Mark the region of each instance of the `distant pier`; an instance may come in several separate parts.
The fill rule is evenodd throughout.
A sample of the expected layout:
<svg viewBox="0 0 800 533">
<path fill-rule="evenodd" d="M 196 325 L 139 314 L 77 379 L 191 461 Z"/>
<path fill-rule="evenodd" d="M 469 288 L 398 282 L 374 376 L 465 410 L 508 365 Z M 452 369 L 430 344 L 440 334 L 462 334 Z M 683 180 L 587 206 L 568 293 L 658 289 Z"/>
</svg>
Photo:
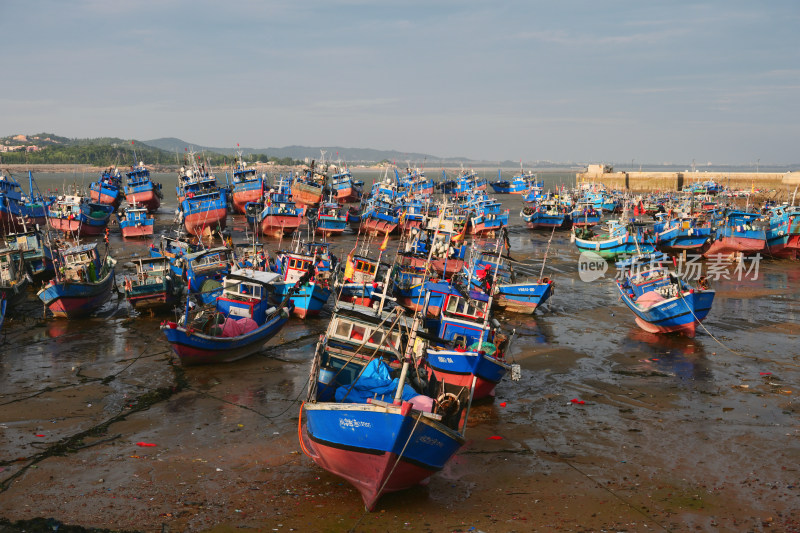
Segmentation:
<svg viewBox="0 0 800 533">
<path fill-rule="evenodd" d="M 576 181 L 578 185 L 585 183 L 601 183 L 609 188 L 636 191 L 680 191 L 684 186 L 713 180 L 721 185 L 735 189 L 792 189 L 800 183 L 800 172 L 773 173 L 767 172 L 699 172 L 695 171 L 675 172 L 652 172 L 648 171 L 630 172 L 615 171 L 609 165 L 589 165 L 587 171 L 576 174 Z"/>
</svg>

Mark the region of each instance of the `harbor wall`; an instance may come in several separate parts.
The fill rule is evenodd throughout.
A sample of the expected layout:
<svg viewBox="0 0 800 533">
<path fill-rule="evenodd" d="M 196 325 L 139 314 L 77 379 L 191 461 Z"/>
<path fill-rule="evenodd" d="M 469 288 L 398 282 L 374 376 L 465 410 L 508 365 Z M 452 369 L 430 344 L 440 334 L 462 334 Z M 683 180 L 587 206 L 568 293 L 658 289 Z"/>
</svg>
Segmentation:
<svg viewBox="0 0 800 533">
<path fill-rule="evenodd" d="M 800 172 L 779 173 L 759 172 L 654 172 L 645 171 L 635 172 L 615 172 L 607 166 L 591 165 L 588 171 L 575 174 L 577 184 L 590 183 L 601 183 L 609 188 L 636 191 L 680 191 L 685 185 L 712 180 L 724 186 L 734 189 L 786 190 L 789 186 L 793 190 L 796 185 L 800 183 Z"/>
</svg>

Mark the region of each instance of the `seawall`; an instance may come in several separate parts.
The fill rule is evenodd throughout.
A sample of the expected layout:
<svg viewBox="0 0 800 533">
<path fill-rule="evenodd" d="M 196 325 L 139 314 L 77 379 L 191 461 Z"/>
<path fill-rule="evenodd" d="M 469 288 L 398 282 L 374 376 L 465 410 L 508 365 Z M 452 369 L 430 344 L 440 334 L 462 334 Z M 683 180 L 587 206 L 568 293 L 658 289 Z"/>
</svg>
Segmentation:
<svg viewBox="0 0 800 533">
<path fill-rule="evenodd" d="M 587 183 L 603 183 L 607 188 L 635 191 L 680 191 L 685 185 L 712 180 L 731 189 L 760 189 L 785 191 L 790 188 L 793 192 L 795 186 L 800 184 L 800 172 L 780 173 L 750 172 L 656 172 L 640 171 L 642 172 L 582 172 L 576 174 L 576 180 L 578 184 Z"/>
</svg>

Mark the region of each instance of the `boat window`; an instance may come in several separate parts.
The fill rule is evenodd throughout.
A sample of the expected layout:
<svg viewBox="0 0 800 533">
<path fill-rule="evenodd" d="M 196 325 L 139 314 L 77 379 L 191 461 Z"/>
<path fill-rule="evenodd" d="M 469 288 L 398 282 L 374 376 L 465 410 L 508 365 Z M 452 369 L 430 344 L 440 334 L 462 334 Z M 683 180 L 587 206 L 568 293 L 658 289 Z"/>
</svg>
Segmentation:
<svg viewBox="0 0 800 533">
<path fill-rule="evenodd" d="M 349 338 L 350 334 L 350 329 L 353 323 L 342 321 L 338 321 L 335 331 L 335 335 L 340 337 Z"/>
<path fill-rule="evenodd" d="M 350 338 L 354 340 L 361 341 L 365 338 L 366 331 L 367 331 L 365 327 L 361 326 L 354 325 L 350 334 Z"/>
<path fill-rule="evenodd" d="M 374 330 L 371 334 L 368 341 L 369 342 L 373 344 L 379 345 L 379 346 L 383 344 L 383 332 L 379 330 Z"/>
</svg>

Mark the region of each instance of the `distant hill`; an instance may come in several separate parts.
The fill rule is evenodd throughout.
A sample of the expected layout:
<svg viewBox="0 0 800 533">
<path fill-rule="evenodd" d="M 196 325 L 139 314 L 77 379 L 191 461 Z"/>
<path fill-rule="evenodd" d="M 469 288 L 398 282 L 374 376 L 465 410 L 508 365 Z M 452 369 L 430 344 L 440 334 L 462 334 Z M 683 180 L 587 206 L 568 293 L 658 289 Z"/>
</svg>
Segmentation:
<svg viewBox="0 0 800 533">
<path fill-rule="evenodd" d="M 240 149 L 244 155 L 255 154 L 265 154 L 271 157 L 303 160 L 307 158 L 319 161 L 321 157 L 321 151 L 325 150 L 325 159 L 330 162 L 340 159 L 349 163 L 373 163 L 383 161 L 396 162 L 400 167 L 409 162 L 413 165 L 420 165 L 424 161 L 432 163 L 467 163 L 471 161 L 466 158 L 443 158 L 434 155 L 393 150 L 381 150 L 366 148 L 351 148 L 336 146 L 312 147 L 295 145 L 278 148 L 273 147 L 265 148 L 236 147 L 232 148 L 210 147 L 195 145 L 176 138 L 160 138 L 141 142 L 152 147 L 171 152 L 182 152 L 187 148 L 192 148 L 196 151 L 204 151 L 218 153 L 233 156 Z"/>
</svg>

